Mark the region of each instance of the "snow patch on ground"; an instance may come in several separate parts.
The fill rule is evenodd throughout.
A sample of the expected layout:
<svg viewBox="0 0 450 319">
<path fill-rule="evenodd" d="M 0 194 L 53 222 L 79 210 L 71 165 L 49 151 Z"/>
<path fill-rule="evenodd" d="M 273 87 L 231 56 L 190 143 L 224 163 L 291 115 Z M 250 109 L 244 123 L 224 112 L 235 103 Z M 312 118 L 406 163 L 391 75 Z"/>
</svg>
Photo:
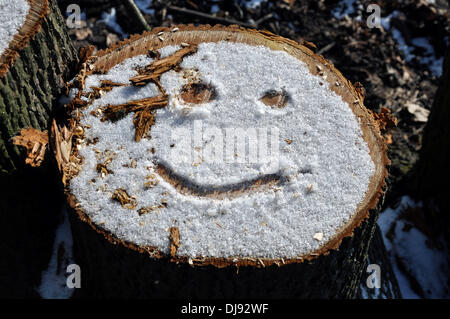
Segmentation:
<svg viewBox="0 0 450 319">
<path fill-rule="evenodd" d="M 153 15 L 155 12 L 155 10 L 149 7 L 152 5 L 152 0 L 134 0 L 135 3 L 142 12 L 146 14 Z"/>
<path fill-rule="evenodd" d="M 116 10 L 113 6 L 108 14 L 108 12 L 102 12 L 102 19 L 97 21 L 99 22 L 103 22 L 104 23 L 112 30 L 123 38 L 127 38 L 128 34 L 124 32 L 120 25 L 118 24 L 117 19 Z"/>
<path fill-rule="evenodd" d="M 438 77 L 442 75 L 443 61 L 443 57 L 437 58 L 435 52 L 435 51 L 428 38 L 415 38 L 408 44 L 399 30 L 391 26 L 391 19 L 398 17 L 400 11 L 395 11 L 387 16 L 381 16 L 380 19 L 381 26 L 386 30 L 391 31 L 393 37 L 401 50 L 405 56 L 405 61 L 409 62 L 417 56 L 414 53 L 415 51 L 420 50 L 422 53 L 416 57 L 420 58 L 420 63 L 427 65 L 430 71 L 433 75 Z M 341 0 L 332 10 L 333 16 L 338 19 L 342 19 L 346 17 L 354 19 L 356 21 L 362 21 L 363 18 L 361 14 L 365 9 L 358 0 Z"/>
<path fill-rule="evenodd" d="M 26 17 L 30 8 L 28 2 L 25 0 L 0 0 L 0 54 L 1 56 L 8 47 L 10 43 L 23 25 L 25 23 Z"/>
<path fill-rule="evenodd" d="M 244 0 L 240 2 L 247 8 L 251 8 L 254 9 L 260 6 L 261 4 L 262 3 L 268 1 L 266 0 Z"/>
<path fill-rule="evenodd" d="M 52 255 L 47 269 L 42 274 L 41 283 L 37 290 L 41 297 L 45 299 L 68 299 L 73 295 L 74 289 L 68 288 L 66 283 L 67 277 L 67 266 L 74 263 L 74 260 L 72 250 L 72 234 L 69 221 L 67 208 L 64 206 L 62 211 L 63 219 L 56 231 Z"/>
<path fill-rule="evenodd" d="M 408 196 L 403 196 L 397 208 L 388 208 L 380 214 L 378 224 L 383 234 L 383 239 L 387 250 L 402 293 L 403 297 L 407 299 L 430 298 L 450 298 L 448 283 L 448 262 L 446 253 L 428 245 L 428 240 L 426 236 L 410 222 L 401 218 L 401 213 L 408 208 L 421 207 L 421 202 L 416 202 Z M 418 289 L 411 286 L 411 276 L 419 284 L 420 288 Z"/>
<path fill-rule="evenodd" d="M 443 63 L 443 57 L 437 58 L 433 47 L 430 43 L 429 39 L 423 37 L 415 38 L 411 39 L 411 43 L 407 44 L 401 32 L 397 29 L 391 25 L 391 18 L 397 18 L 399 14 L 399 11 L 394 11 L 389 15 L 385 17 L 381 17 L 380 21 L 383 28 L 387 30 L 390 30 L 400 49 L 405 56 L 405 61 L 409 62 L 416 57 L 413 51 L 420 49 L 423 53 L 419 57 L 421 63 L 428 66 L 433 75 L 438 76 L 438 77 L 442 75 Z"/>
<path fill-rule="evenodd" d="M 355 12 L 354 6 L 356 2 L 356 0 L 341 0 L 332 11 L 333 16 L 338 19 L 341 19 L 347 16 L 348 17 Z"/>
</svg>

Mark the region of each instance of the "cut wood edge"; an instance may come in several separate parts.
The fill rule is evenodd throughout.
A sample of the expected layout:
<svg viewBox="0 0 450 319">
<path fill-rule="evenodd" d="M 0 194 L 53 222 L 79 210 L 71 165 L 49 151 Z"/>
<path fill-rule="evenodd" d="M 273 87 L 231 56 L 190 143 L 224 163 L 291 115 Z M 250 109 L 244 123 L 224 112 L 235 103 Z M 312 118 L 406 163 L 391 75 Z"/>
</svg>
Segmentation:
<svg viewBox="0 0 450 319">
<path fill-rule="evenodd" d="M 66 186 L 65 191 L 69 206 L 75 211 L 81 221 L 87 223 L 97 232 L 114 245 L 118 244 L 130 249 L 147 254 L 156 259 L 164 258 L 177 263 L 187 263 L 193 266 L 214 266 L 220 268 L 230 266 L 242 266 L 265 267 L 273 265 L 280 266 L 312 260 L 320 256 L 329 254 L 331 250 L 338 249 L 343 239 L 353 235 L 354 230 L 365 220 L 369 217 L 371 211 L 375 209 L 380 198 L 384 194 L 388 172 L 386 167 L 391 164 L 386 154 L 387 146 L 380 130 L 384 125 L 384 120 L 365 108 L 364 103 L 364 90 L 361 84 L 357 83 L 353 84 L 338 71 L 330 61 L 315 53 L 309 48 L 294 41 L 276 35 L 269 32 L 243 28 L 238 26 L 206 25 L 197 26 L 189 25 L 177 25 L 177 32 L 171 32 L 175 27 L 168 28 L 160 27 L 139 35 L 132 36 L 108 49 L 100 51 L 87 62 L 89 67 L 84 68 L 79 84 L 84 84 L 84 79 L 87 75 L 99 73 L 104 74 L 115 65 L 131 57 L 147 53 L 151 50 L 157 50 L 165 46 L 187 43 L 192 44 L 198 44 L 202 42 L 216 42 L 223 41 L 240 42 L 252 45 L 264 45 L 274 50 L 279 50 L 287 52 L 307 64 L 311 73 L 315 75 L 327 75 L 323 82 L 328 82 L 330 89 L 341 97 L 350 107 L 355 115 L 359 119 L 363 137 L 368 145 L 371 157 L 375 165 L 375 172 L 370 181 L 366 196 L 358 206 L 357 211 L 349 221 L 329 240 L 318 249 L 302 256 L 283 258 L 265 258 L 236 256 L 223 258 L 209 257 L 172 256 L 164 253 L 152 246 L 141 246 L 120 239 L 92 222 L 91 218 L 83 211 L 75 197 Z M 182 236 L 178 241 L 183 242 Z"/>
<path fill-rule="evenodd" d="M 29 11 L 26 17 L 25 22 L 18 32 L 13 38 L 6 49 L 0 56 L 0 79 L 8 72 L 10 67 L 13 66 L 16 59 L 19 55 L 21 50 L 27 46 L 30 39 L 35 36 L 35 34 L 39 32 L 42 24 L 46 17 L 50 12 L 48 0 L 27 0 L 30 7 Z"/>
</svg>

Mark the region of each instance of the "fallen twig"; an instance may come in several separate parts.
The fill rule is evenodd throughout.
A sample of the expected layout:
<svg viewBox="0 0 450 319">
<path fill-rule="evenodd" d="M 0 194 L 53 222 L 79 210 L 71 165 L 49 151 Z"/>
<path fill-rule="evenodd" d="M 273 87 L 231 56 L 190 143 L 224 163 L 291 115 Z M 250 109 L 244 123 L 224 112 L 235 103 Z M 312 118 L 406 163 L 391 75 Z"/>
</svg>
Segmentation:
<svg viewBox="0 0 450 319">
<path fill-rule="evenodd" d="M 129 14 L 136 18 L 136 23 L 138 23 L 142 29 L 142 31 L 150 31 L 151 29 L 145 18 L 133 0 L 122 0 L 122 2 Z"/>
</svg>

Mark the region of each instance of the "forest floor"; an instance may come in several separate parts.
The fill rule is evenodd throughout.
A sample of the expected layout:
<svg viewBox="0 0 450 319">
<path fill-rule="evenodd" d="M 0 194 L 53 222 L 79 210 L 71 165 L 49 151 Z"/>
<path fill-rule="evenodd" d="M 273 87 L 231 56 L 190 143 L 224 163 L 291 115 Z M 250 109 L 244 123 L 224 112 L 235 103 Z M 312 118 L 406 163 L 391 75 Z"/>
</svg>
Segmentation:
<svg viewBox="0 0 450 319">
<path fill-rule="evenodd" d="M 380 218 L 379 224 L 404 297 L 411 298 L 445 298 L 450 296 L 445 248 L 435 243 L 440 241 L 432 236 L 433 231 L 425 228 L 420 222 L 420 203 L 406 196 L 410 193 L 408 186 L 421 146 L 422 133 L 427 121 L 442 70 L 443 57 L 450 38 L 449 9 L 448 2 L 439 0 L 431 1 L 420 0 L 384 1 L 349 0 L 342 1 L 294 0 L 273 1 L 257 0 L 241 0 L 231 1 L 209 0 L 199 1 L 183 0 L 167 1 L 135 0 L 151 27 L 193 23 L 198 24 L 232 24 L 237 22 L 246 26 L 252 25 L 300 42 L 306 41 L 313 42 L 317 48 L 317 52 L 333 63 L 351 82 L 361 82 L 366 90 L 365 105 L 378 113 L 382 107 L 389 109 L 398 120 L 398 126 L 386 133 L 385 137 L 389 144 L 388 155 L 392 162 L 390 169 L 390 189 L 385 202 L 386 209 Z M 68 3 L 79 3 L 82 13 L 81 28 L 68 30 L 76 48 L 93 45 L 98 49 L 105 49 L 130 34 L 141 32 L 131 23 L 132 19 L 119 1 L 97 0 L 95 5 L 86 0 L 59 0 L 61 11 L 65 13 Z M 366 12 L 370 3 L 378 3 L 381 9 L 380 27 L 370 28 L 367 21 L 372 12 Z M 371 294 L 362 288 L 362 298 L 383 298 L 383 295 Z M 202 12 L 208 16 L 200 16 L 194 12 Z M 184 9 L 193 10 L 186 13 Z"/>
</svg>

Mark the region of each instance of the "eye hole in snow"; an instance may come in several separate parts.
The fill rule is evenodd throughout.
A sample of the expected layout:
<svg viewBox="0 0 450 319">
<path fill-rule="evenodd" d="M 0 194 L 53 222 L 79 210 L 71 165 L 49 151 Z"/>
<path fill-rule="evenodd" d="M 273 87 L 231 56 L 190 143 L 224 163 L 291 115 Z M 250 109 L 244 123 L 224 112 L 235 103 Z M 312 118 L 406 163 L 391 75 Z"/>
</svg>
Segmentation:
<svg viewBox="0 0 450 319">
<path fill-rule="evenodd" d="M 271 107 L 272 108 L 284 108 L 288 102 L 289 102 L 290 98 L 288 94 L 285 90 L 279 91 L 275 90 L 271 90 L 266 92 L 265 92 L 264 96 L 260 99 L 264 104 Z"/>
<path fill-rule="evenodd" d="M 199 83 L 193 83 L 185 85 L 181 88 L 181 92 L 180 96 L 182 100 L 186 103 L 191 104 L 200 104 L 209 102 L 213 100 L 217 97 L 217 92 L 215 88 L 211 84 Z"/>
</svg>

